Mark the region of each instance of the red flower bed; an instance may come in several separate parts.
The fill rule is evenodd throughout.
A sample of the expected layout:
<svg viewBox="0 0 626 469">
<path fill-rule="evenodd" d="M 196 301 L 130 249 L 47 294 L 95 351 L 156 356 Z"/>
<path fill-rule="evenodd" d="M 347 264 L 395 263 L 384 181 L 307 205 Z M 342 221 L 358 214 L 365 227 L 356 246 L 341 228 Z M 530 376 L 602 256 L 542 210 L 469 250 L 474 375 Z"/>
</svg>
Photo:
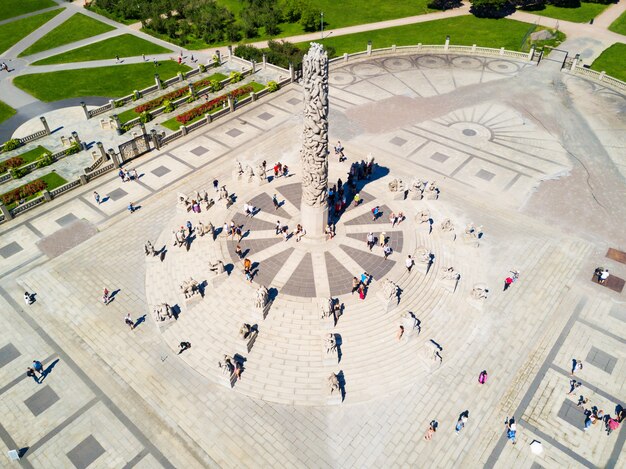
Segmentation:
<svg viewBox="0 0 626 469">
<path fill-rule="evenodd" d="M 1 197 L 2 201 L 5 205 L 9 205 L 22 199 L 28 197 L 41 191 L 46 189 L 47 185 L 44 181 L 40 180 L 36 180 L 2 195 Z"/>
<path fill-rule="evenodd" d="M 181 97 L 189 92 L 188 88 L 182 88 L 177 90 L 173 91 L 153 100 L 147 102 L 134 108 L 134 110 L 137 114 L 141 114 L 142 112 L 151 110 L 159 107 L 167 100 L 171 101 Z"/>
<path fill-rule="evenodd" d="M 228 93 L 215 98 L 201 105 L 191 109 L 177 116 L 176 115 L 176 120 L 182 124 L 185 124 L 192 120 L 209 112 L 218 107 L 222 106 L 227 100 L 229 95 L 235 98 L 253 92 L 253 87 L 249 85 L 245 85 Z"/>
<path fill-rule="evenodd" d="M 15 156 L 15 157 L 10 158 L 0 163 L 0 173 L 2 173 L 6 171 L 10 168 L 16 168 L 22 166 L 24 163 L 23 159 L 19 156 Z"/>
</svg>

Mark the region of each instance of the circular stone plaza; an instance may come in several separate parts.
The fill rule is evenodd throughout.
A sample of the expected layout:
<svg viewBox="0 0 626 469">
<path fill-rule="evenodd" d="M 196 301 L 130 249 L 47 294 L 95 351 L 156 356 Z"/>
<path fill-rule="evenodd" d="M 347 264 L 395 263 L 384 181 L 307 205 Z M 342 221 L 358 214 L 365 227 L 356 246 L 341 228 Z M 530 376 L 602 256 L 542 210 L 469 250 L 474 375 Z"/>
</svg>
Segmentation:
<svg viewBox="0 0 626 469">
<path fill-rule="evenodd" d="M 115 171 L 0 225 L 0 376 L 2 453 L 17 449 L 24 467 L 74 467 L 155 468 L 160 467 L 419 468 L 478 467 L 519 468 L 626 467 L 624 429 L 607 432 L 600 410 L 617 421 L 626 397 L 626 203 L 626 96 L 587 79 L 561 71 L 561 62 L 548 58 L 538 63 L 502 56 L 389 52 L 334 62 L 311 83 L 305 66 L 303 79 L 125 165 L 137 169 L 138 179 L 124 183 Z M 34 359 L 48 371 L 39 385 L 23 374 Z M 516 421 L 515 445 L 506 433 L 511 417 Z M 610 271 L 603 284 L 593 273 L 600 266 Z M 199 213 L 190 205 L 205 195 L 215 203 L 200 203 Z M 335 235 L 325 235 L 326 207 Z M 314 201 L 310 189 L 317 184 L 325 195 Z M 430 440 L 424 438 L 433 419 L 439 423 Z M 279 162 L 289 173 L 275 177 L 274 166 Z M 34 304 L 24 304 L 24 291 L 34 294 Z M 101 300 L 104 287 L 112 293 L 108 305 Z M 345 159 L 333 150 L 340 140 Z M 576 359 L 584 366 L 571 374 Z M 129 313 L 135 329 L 124 324 Z M 326 187 L 336 191 L 327 201 Z"/>
</svg>

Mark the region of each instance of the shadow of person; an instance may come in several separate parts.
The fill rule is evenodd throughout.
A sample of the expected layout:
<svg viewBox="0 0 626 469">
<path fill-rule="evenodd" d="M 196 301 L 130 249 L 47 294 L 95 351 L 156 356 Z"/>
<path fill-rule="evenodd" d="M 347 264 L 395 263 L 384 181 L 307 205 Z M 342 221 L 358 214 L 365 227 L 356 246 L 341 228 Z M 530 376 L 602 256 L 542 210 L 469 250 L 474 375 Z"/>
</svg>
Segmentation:
<svg viewBox="0 0 626 469">
<path fill-rule="evenodd" d="M 145 314 L 142 316 L 137 318 L 137 319 L 134 326 L 136 328 L 141 324 L 145 322 L 146 315 Z"/>
<path fill-rule="evenodd" d="M 61 360 L 58 358 L 55 360 L 42 371 L 42 374 L 39 381 L 40 382 L 44 381 L 47 377 L 53 370 L 56 365 L 56 364 Z"/>
</svg>

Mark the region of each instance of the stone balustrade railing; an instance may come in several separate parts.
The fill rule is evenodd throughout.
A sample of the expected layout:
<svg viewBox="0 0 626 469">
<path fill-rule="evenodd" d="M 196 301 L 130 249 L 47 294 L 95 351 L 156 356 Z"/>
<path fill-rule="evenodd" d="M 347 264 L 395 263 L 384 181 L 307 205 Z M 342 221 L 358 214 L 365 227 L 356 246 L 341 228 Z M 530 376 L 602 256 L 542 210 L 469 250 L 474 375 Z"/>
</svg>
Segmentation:
<svg viewBox="0 0 626 469">
<path fill-rule="evenodd" d="M 80 179 L 79 179 L 67 183 L 54 189 L 50 192 L 50 194 L 53 198 L 61 194 L 81 185 L 81 183 Z"/>
<path fill-rule="evenodd" d="M 504 48 L 493 48 L 479 47 L 476 45 L 468 46 L 444 44 L 434 45 L 425 45 L 420 44 L 408 46 L 399 46 L 393 45 L 387 48 L 373 49 L 369 45 L 367 50 L 337 57 L 330 60 L 330 64 L 337 64 L 351 60 L 384 55 L 413 54 L 452 54 L 507 57 L 521 60 L 525 60 L 529 61 L 533 59 L 534 51 L 526 52 L 511 51 Z"/>
<path fill-rule="evenodd" d="M 589 69 L 585 67 L 576 65 L 574 68 L 569 70 L 569 72 L 575 75 L 579 75 L 593 80 L 601 83 L 606 86 L 622 93 L 626 93 L 626 82 L 620 80 L 616 78 L 612 77 L 608 75 L 603 71 L 599 72 Z"/>
</svg>

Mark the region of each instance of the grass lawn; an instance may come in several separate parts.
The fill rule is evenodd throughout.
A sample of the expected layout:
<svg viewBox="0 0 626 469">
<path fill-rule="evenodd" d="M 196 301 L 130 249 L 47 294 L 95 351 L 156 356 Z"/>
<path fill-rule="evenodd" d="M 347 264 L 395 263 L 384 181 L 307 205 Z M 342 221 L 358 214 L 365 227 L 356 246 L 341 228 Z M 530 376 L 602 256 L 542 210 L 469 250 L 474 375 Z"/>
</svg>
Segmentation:
<svg viewBox="0 0 626 469">
<path fill-rule="evenodd" d="M 391 47 L 394 43 L 398 46 L 424 44 L 443 44 L 447 35 L 451 36 L 451 45 L 471 45 L 476 44 L 482 47 L 504 48 L 511 50 L 521 50 L 524 46 L 524 39 L 530 28 L 535 28 L 532 24 L 506 19 L 482 19 L 469 15 L 465 16 L 403 26 L 327 38 L 321 41 L 325 45 L 334 47 L 336 57 L 345 53 L 352 53 L 366 50 L 368 40 L 372 40 L 372 48 Z M 309 46 L 309 42 L 297 44 L 306 50 Z"/>
<path fill-rule="evenodd" d="M 365 4 L 360 0 L 311 0 L 310 3 L 315 10 L 324 13 L 324 26 L 325 30 L 411 16 L 415 16 L 434 11 L 427 7 L 429 0 L 371 0 Z M 263 27 L 259 29 L 259 36 L 252 38 L 245 38 L 240 42 L 245 43 L 274 38 L 279 38 L 302 34 L 306 33 L 299 23 L 279 23 L 280 34 L 273 36 L 266 35 Z M 238 18 L 239 14 L 244 7 L 244 3 L 240 0 L 217 0 L 217 3 L 226 7 Z M 184 46 L 192 50 L 203 49 L 210 45 L 197 38 L 189 38 L 190 42 Z M 172 42 L 172 38 L 156 34 L 144 28 L 142 31 L 168 41 Z M 318 24 L 316 28 L 319 32 L 321 17 L 318 13 Z M 223 44 L 230 44 L 229 40 Z"/>
<path fill-rule="evenodd" d="M 592 63 L 591 68 L 597 71 L 604 71 L 609 75 L 613 77 L 626 82 L 626 44 L 622 43 L 617 43 L 603 51 L 601 55 Z"/>
<path fill-rule="evenodd" d="M 41 157 L 45 153 L 49 151 L 44 147 L 38 144 L 38 146 L 24 153 L 17 155 L 24 161 L 23 165 L 31 163 Z"/>
<path fill-rule="evenodd" d="M 41 101 L 48 102 L 77 97 L 98 96 L 110 98 L 116 98 L 130 94 L 134 90 L 138 90 L 149 86 L 154 83 L 154 74 L 158 72 L 163 80 L 173 77 L 180 71 L 187 71 L 192 69 L 185 65 L 179 65 L 176 61 L 161 61 L 156 69 L 152 62 L 147 63 L 69 70 L 46 73 L 21 75 L 14 79 L 14 84 L 21 89 L 29 93 Z"/>
<path fill-rule="evenodd" d="M 135 118 L 140 116 L 140 114 L 135 112 L 133 107 L 130 109 L 118 114 L 119 121 L 123 124 Z M 226 75 L 220 73 L 216 73 L 211 75 L 206 79 L 221 81 L 227 78 Z M 204 88 L 198 88 L 197 91 L 198 91 Z M 176 88 L 181 88 L 179 87 L 173 87 Z"/>
<path fill-rule="evenodd" d="M 0 21 L 3 20 L 47 8 L 52 7 L 58 4 L 51 0 L 2 0 L 0 3 L 2 8 L 0 8 Z"/>
<path fill-rule="evenodd" d="M 593 3 L 581 3 L 581 6 L 577 8 L 570 8 L 558 7 L 551 5 L 546 5 L 545 9 L 529 11 L 530 13 L 553 18 L 568 21 L 580 23 L 587 23 L 598 15 L 610 5 L 606 5 Z"/>
<path fill-rule="evenodd" d="M 4 52 L 25 37 L 58 14 L 64 10 L 59 9 L 43 13 L 11 22 L 0 26 L 0 53 Z"/>
<path fill-rule="evenodd" d="M 19 57 L 27 56 L 84 39 L 110 31 L 115 28 L 85 15 L 77 13 L 61 24 L 49 32 L 21 53 Z"/>
<path fill-rule="evenodd" d="M 609 31 L 615 32 L 619 34 L 626 35 L 626 12 L 625 12 L 621 14 L 619 18 L 614 21 L 609 27 Z"/>
<path fill-rule="evenodd" d="M 138 56 L 142 54 L 158 54 L 172 52 L 172 51 L 163 47 L 138 37 L 131 34 L 122 34 L 124 35 L 114 37 L 43 59 L 32 64 L 35 65 L 43 65 L 65 63 L 88 61 L 97 60 L 114 59 L 117 54 L 120 58 Z"/>
<path fill-rule="evenodd" d="M 0 102 L 0 123 L 3 122 L 13 116 L 16 112 L 17 111 L 5 103 L 1 101 Z"/>
<path fill-rule="evenodd" d="M 182 124 L 176 120 L 176 116 L 165 121 L 159 124 L 173 131 L 177 131 L 181 126 Z M 266 88 L 266 86 L 255 82 L 251 82 L 241 86 L 249 85 L 253 87 L 253 92 L 258 92 Z M 202 115 L 190 120 L 186 125 L 194 123 L 205 117 Z M 213 114 L 221 110 L 221 107 L 218 107 L 209 112 L 209 114 Z M 204 99 L 203 98 L 196 100 L 198 106 L 204 103 Z M 241 96 L 237 99 L 243 99 L 250 95 L 249 93 Z"/>
<path fill-rule="evenodd" d="M 46 190 L 50 191 L 67 183 L 68 181 L 54 172 L 51 172 L 37 179 L 43 181 L 46 185 Z M 25 201 L 28 201 L 40 195 L 40 192 L 32 195 L 25 198 Z M 17 203 L 15 202 L 8 205 L 7 206 L 8 209 L 12 209 L 16 207 Z M 23 185 L 30 184 L 28 183 Z"/>
</svg>

